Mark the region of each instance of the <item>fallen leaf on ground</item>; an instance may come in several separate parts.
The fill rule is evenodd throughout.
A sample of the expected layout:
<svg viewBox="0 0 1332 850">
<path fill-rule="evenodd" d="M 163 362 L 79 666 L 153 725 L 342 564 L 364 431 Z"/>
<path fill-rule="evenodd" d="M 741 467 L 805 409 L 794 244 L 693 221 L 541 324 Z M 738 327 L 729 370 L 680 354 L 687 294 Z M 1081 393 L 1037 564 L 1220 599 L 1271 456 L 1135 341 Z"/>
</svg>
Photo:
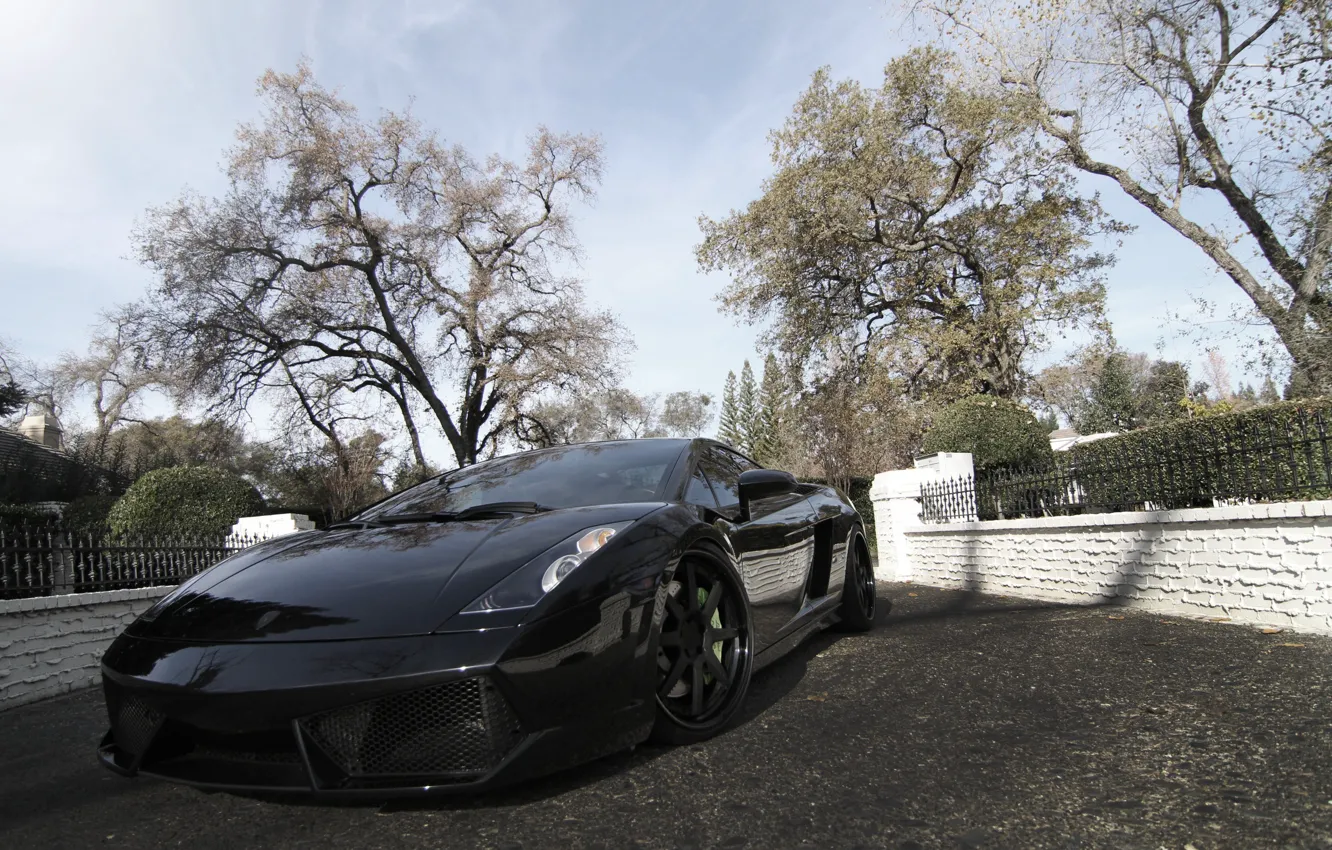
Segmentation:
<svg viewBox="0 0 1332 850">
<path fill-rule="evenodd" d="M 918 595 L 917 593 L 911 592 L 907 594 L 910 597 L 917 597 Z"/>
<path fill-rule="evenodd" d="M 1109 615 L 1107 619 L 1112 620 L 1124 620 L 1126 616 L 1122 615 Z"/>
<path fill-rule="evenodd" d="M 1229 622 L 1231 618 L 1225 617 L 1218 617 L 1214 618 L 1210 618 L 1210 622 Z"/>
<path fill-rule="evenodd" d="M 1283 631 L 1279 628 L 1265 628 L 1261 630 L 1263 634 L 1277 634 Z"/>
<path fill-rule="evenodd" d="M 809 701 L 817 701 L 819 702 L 826 701 L 827 693 L 823 693 L 821 694 L 810 695 L 806 699 Z"/>
<path fill-rule="evenodd" d="M 1302 643 L 1287 642 L 1283 643 L 1277 644 L 1275 645 L 1281 647 L 1298 648 L 1304 648 L 1305 644 Z"/>
</svg>

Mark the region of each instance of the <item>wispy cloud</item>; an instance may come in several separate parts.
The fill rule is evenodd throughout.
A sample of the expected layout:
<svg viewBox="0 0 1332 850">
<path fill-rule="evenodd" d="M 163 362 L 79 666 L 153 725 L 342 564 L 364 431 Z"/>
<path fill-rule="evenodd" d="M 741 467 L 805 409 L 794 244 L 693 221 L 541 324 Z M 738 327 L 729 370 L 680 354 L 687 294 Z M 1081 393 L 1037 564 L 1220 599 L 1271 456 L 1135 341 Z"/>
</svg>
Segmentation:
<svg viewBox="0 0 1332 850">
<path fill-rule="evenodd" d="M 80 347 L 95 312 L 142 293 L 147 274 L 128 259 L 130 226 L 145 208 L 170 200 L 188 185 L 209 193 L 221 188 L 217 165 L 239 122 L 255 117 L 254 81 L 266 67 L 289 68 L 308 55 L 319 77 L 369 112 L 407 105 L 444 138 L 483 154 L 521 155 L 526 135 L 540 122 L 562 131 L 598 132 L 605 138 L 608 164 L 599 202 L 578 215 L 589 298 L 619 312 L 638 344 L 630 384 L 641 391 L 719 390 L 726 372 L 754 353 L 755 332 L 718 313 L 714 296 L 726 280 L 698 272 L 693 256 L 699 213 L 721 216 L 755 198 L 769 169 L 767 132 L 781 123 L 816 67 L 830 64 L 835 75 L 875 83 L 884 63 L 903 48 L 901 25 L 882 4 L 851 0 L 806 4 L 676 2 L 665 4 L 574 2 L 536 4 L 477 0 L 183 4 L 168 0 L 107 3 L 7 3 L 0 39 L 0 111 L 6 118 L 0 157 L 12 169 L 0 223 L 0 277 L 8 294 L 0 335 L 16 339 L 34 357 Z M 1187 291 L 1207 272 L 1188 247 L 1144 227 L 1111 282 L 1111 312 L 1126 346 L 1150 351 L 1166 302 L 1187 305 Z"/>
</svg>

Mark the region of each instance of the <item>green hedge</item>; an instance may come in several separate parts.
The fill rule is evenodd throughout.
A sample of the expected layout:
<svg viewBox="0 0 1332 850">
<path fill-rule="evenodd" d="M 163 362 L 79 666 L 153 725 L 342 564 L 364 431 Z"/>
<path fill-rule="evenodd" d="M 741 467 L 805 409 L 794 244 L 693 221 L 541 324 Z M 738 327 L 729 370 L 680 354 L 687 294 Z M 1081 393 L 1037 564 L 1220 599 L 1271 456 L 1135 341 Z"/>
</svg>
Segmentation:
<svg viewBox="0 0 1332 850">
<path fill-rule="evenodd" d="M 113 506 L 108 516 L 108 524 L 116 535 L 143 534 L 182 536 L 213 536 L 226 534 L 239 517 L 260 514 L 264 509 L 264 501 L 252 485 L 232 473 L 204 466 L 181 466 L 154 470 L 139 478 Z"/>
<path fill-rule="evenodd" d="M 45 523 L 52 522 L 56 519 L 57 515 L 51 511 L 37 508 L 29 504 L 0 504 L 0 521 L 12 524 L 35 523 Z"/>
<path fill-rule="evenodd" d="M 1091 509 L 1124 510 L 1150 502 L 1155 508 L 1211 507 L 1213 498 L 1267 501 L 1322 499 L 1332 497 L 1332 441 L 1332 399 L 1319 398 L 1273 404 L 1241 412 L 1181 421 L 1139 430 L 1073 447 L 1068 459 L 1085 494 L 1083 501 Z"/>
<path fill-rule="evenodd" d="M 1048 469 L 1054 464 L 1047 431 L 1027 408 L 1010 400 L 986 395 L 975 395 L 951 404 L 940 413 L 935 423 L 924 436 L 921 452 L 926 455 L 941 452 L 964 452 L 972 454 L 974 468 L 981 472 L 999 469 Z"/>
</svg>

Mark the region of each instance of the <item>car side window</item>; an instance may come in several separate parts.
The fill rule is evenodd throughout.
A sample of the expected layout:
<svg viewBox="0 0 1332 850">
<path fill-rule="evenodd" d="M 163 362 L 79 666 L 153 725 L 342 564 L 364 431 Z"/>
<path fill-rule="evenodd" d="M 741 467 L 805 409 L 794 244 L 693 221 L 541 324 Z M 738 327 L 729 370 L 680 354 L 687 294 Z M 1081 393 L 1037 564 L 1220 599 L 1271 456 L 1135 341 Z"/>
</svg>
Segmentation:
<svg viewBox="0 0 1332 850">
<path fill-rule="evenodd" d="M 738 466 L 740 472 L 756 469 L 761 469 L 762 467 L 735 452 L 727 450 L 722 450 L 725 456 Z"/>
<path fill-rule="evenodd" d="M 704 471 L 722 508 L 734 507 L 739 505 L 738 481 L 741 470 L 738 464 L 726 453 L 719 450 L 708 449 L 700 460 L 700 466 Z"/>
<path fill-rule="evenodd" d="M 717 501 L 710 486 L 707 478 L 701 466 L 694 473 L 689 483 L 685 497 L 687 503 L 714 509 L 718 506 Z"/>
</svg>

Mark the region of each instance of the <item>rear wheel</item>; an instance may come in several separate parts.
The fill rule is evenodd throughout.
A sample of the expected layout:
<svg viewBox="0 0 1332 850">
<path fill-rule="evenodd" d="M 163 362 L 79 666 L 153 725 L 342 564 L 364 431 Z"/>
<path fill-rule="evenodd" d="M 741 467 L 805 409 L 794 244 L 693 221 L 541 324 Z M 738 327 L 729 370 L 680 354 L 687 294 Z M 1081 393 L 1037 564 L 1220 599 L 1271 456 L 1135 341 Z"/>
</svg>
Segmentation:
<svg viewBox="0 0 1332 850">
<path fill-rule="evenodd" d="M 666 590 L 665 609 L 657 649 L 657 719 L 651 736 L 656 742 L 680 744 L 701 741 L 721 731 L 742 704 L 752 670 L 752 634 L 749 606 L 737 573 L 721 558 L 709 552 L 694 552 L 685 557 Z"/>
<path fill-rule="evenodd" d="M 846 571 L 839 611 L 840 619 L 838 626 L 840 630 L 858 632 L 868 631 L 872 627 L 875 613 L 876 588 L 872 565 L 865 555 L 859 538 L 854 536 L 848 545 Z"/>
</svg>

